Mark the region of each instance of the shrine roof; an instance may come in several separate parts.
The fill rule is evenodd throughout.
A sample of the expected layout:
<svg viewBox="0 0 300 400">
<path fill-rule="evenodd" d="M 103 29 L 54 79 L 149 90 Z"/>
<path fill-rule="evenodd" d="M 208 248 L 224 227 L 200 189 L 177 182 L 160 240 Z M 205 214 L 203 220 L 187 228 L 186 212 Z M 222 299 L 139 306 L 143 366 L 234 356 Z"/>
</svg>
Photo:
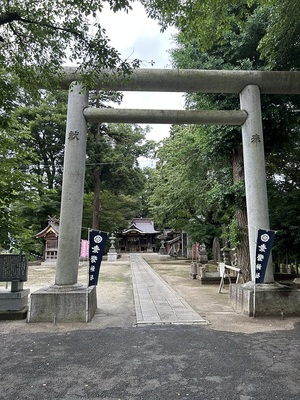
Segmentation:
<svg viewBox="0 0 300 400">
<path fill-rule="evenodd" d="M 132 231 L 143 234 L 155 234 L 160 232 L 155 230 L 153 221 L 149 218 L 136 218 L 131 221 L 128 228 L 124 230 L 123 229 L 123 233 L 128 233 Z"/>
<path fill-rule="evenodd" d="M 48 226 L 41 231 L 35 235 L 33 236 L 37 238 L 42 238 L 47 236 L 48 234 L 52 233 L 56 236 L 60 235 L 59 234 L 59 225 L 55 223 L 51 222 L 49 222 Z"/>
</svg>

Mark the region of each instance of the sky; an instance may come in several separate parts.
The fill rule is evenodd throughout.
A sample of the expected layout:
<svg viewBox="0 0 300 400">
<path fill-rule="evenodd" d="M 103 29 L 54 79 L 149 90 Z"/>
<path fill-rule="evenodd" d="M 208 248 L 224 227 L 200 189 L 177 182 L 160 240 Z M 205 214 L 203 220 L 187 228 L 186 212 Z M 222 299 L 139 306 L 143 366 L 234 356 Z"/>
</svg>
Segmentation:
<svg viewBox="0 0 300 400">
<path fill-rule="evenodd" d="M 175 46 L 171 36 L 176 32 L 172 27 L 163 33 L 160 32 L 160 28 L 157 22 L 147 17 L 143 7 L 140 3 L 133 3 L 133 10 L 126 13 L 122 11 L 116 13 L 110 12 L 107 8 L 102 11 L 99 18 L 102 27 L 106 29 L 107 36 L 111 40 L 110 44 L 118 50 L 124 59 L 138 59 L 142 60 L 141 68 L 171 68 L 171 62 L 168 50 Z M 124 99 L 120 107 L 122 108 L 161 109 L 184 109 L 184 99 L 182 93 L 132 92 L 124 92 Z M 163 125 L 157 124 L 151 125 L 151 132 L 147 134 L 147 139 L 152 140 L 159 141 L 168 136 L 170 125 Z M 151 65 L 152 61 L 155 64 Z"/>
</svg>

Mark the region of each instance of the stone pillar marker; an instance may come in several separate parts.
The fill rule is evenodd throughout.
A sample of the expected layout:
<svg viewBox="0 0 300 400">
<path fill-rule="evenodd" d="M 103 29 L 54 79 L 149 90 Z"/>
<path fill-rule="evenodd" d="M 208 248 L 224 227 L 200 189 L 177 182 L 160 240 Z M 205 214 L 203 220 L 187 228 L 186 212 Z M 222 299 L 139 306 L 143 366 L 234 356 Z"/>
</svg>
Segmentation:
<svg viewBox="0 0 300 400">
<path fill-rule="evenodd" d="M 79 83 L 71 83 L 69 94 L 66 133 L 62 192 L 60 222 L 60 230 L 56 271 L 55 284 L 32 293 L 30 301 L 30 306 L 28 316 L 28 322 L 88 322 L 93 316 L 97 307 L 96 286 L 87 287 L 78 283 L 78 273 L 83 202 L 87 131 L 87 123 L 83 114 L 84 109 L 88 106 L 88 93 Z"/>
<path fill-rule="evenodd" d="M 259 228 L 264 229 L 269 229 L 269 219 L 265 164 L 264 146 L 261 109 L 260 90 L 258 86 L 254 85 L 249 85 L 244 88 L 240 94 L 240 108 L 248 113 L 248 117 L 246 121 L 242 126 L 243 149 L 245 182 L 249 240 L 251 271 L 252 281 L 255 281 L 256 249 L 257 231 Z M 264 280 L 267 283 L 274 282 L 274 277 L 271 254 L 270 256 Z"/>
</svg>

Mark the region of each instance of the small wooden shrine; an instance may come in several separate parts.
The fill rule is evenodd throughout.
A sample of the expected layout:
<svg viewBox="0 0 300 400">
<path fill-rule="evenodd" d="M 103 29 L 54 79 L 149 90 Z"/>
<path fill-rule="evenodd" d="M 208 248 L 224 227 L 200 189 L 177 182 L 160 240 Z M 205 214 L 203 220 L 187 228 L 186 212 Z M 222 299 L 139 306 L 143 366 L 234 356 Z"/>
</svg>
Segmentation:
<svg viewBox="0 0 300 400">
<path fill-rule="evenodd" d="M 44 254 L 44 262 L 49 262 L 47 263 L 53 262 L 51 263 L 56 262 L 57 258 L 58 245 L 59 229 L 59 220 L 55 217 L 49 217 L 48 220 L 48 226 L 40 232 L 34 236 L 37 238 L 43 239 L 45 243 Z"/>
<path fill-rule="evenodd" d="M 126 229 L 120 234 L 118 236 L 120 240 L 119 242 L 120 252 L 157 252 L 159 243 L 156 239 L 156 237 L 159 232 L 155 230 L 153 221 L 149 218 L 136 218 L 131 220 L 127 229 Z"/>
</svg>

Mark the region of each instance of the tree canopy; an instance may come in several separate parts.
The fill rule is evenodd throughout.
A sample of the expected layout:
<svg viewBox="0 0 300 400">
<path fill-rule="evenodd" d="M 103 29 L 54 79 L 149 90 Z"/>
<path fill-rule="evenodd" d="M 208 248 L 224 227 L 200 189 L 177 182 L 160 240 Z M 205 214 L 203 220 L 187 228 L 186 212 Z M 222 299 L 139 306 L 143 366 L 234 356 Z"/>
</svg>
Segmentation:
<svg viewBox="0 0 300 400">
<path fill-rule="evenodd" d="M 182 34 L 189 40 L 197 39 L 200 49 L 206 51 L 216 44 L 222 44 L 226 38 L 227 34 L 231 32 L 233 21 L 242 31 L 248 24 L 254 11 L 268 16 L 266 29 L 258 44 L 258 51 L 271 68 L 281 69 L 281 61 L 285 59 L 287 52 L 292 55 L 293 61 L 291 67 L 299 67 L 300 55 L 299 43 L 300 37 L 300 5 L 299 0 L 203 0 L 196 1 L 192 0 L 141 0 L 151 18 L 157 19 L 160 23 L 163 30 L 170 25 L 177 27 Z"/>
<path fill-rule="evenodd" d="M 121 60 L 119 52 L 111 46 L 105 31 L 101 26 L 98 16 L 106 3 L 115 12 L 122 9 L 126 11 L 130 9 L 131 0 L 98 0 L 92 1 L 70 0 L 12 0 L 0 2 L 0 68 L 2 67 L 18 76 L 23 85 L 31 85 L 35 82 L 42 80 L 44 84 L 51 81 L 50 76 L 57 73 L 63 64 L 70 63 L 76 64 L 80 70 L 91 77 L 104 68 L 120 68 L 124 71 L 129 71 L 132 66 L 137 66 L 139 61 L 135 60 L 131 63 Z"/>
<path fill-rule="evenodd" d="M 157 170 L 153 174 L 153 192 L 150 198 L 150 209 L 156 219 L 161 223 L 186 230 L 195 241 L 201 240 L 210 245 L 215 234 L 220 235 L 221 225 L 226 225 L 223 234 L 232 247 L 236 247 L 239 264 L 246 280 L 249 276 L 249 248 L 247 234 L 247 224 L 243 169 L 242 142 L 240 128 L 219 126 L 189 126 L 182 128 L 177 128 L 163 144 L 158 153 L 159 161 Z M 292 231 L 281 219 L 283 207 L 278 207 L 280 197 L 286 208 L 289 200 L 297 198 L 294 192 L 288 191 L 286 179 L 297 179 L 295 164 L 298 152 L 299 129 L 297 127 L 299 119 L 299 99 L 295 96 L 270 96 L 262 95 L 263 123 L 265 135 L 265 144 L 269 189 L 272 228 L 282 227 L 285 235 L 280 234 L 280 248 L 284 250 L 284 245 Z M 196 34 L 188 36 L 184 26 L 179 26 L 179 32 L 176 38 L 177 47 L 171 53 L 174 66 L 178 68 L 207 69 L 265 69 L 270 66 L 260 56 L 259 44 L 266 33 L 269 25 L 269 14 L 262 12 L 262 8 L 253 8 L 252 13 L 247 16 L 247 23 L 242 26 L 234 18 L 227 22 L 230 29 L 219 43 L 215 40 L 207 45 L 207 51 L 203 51 L 203 47 Z M 196 94 L 186 94 L 186 107 L 192 109 L 234 109 L 239 107 L 238 97 L 234 95 L 212 94 Z M 284 59 L 278 55 L 278 65 L 288 69 L 295 65 L 294 50 L 290 46 L 286 51 Z M 293 234 L 288 247 L 290 257 L 296 257 L 297 251 L 298 235 Z M 297 218 L 294 218 L 293 233 L 297 230 Z M 199 14 L 194 14 L 194 18 L 199 26 Z M 192 2 L 197 7 L 207 2 Z M 291 207 L 291 214 L 296 217 L 295 208 Z M 277 182 L 279 174 L 281 178 L 281 185 Z"/>
</svg>

